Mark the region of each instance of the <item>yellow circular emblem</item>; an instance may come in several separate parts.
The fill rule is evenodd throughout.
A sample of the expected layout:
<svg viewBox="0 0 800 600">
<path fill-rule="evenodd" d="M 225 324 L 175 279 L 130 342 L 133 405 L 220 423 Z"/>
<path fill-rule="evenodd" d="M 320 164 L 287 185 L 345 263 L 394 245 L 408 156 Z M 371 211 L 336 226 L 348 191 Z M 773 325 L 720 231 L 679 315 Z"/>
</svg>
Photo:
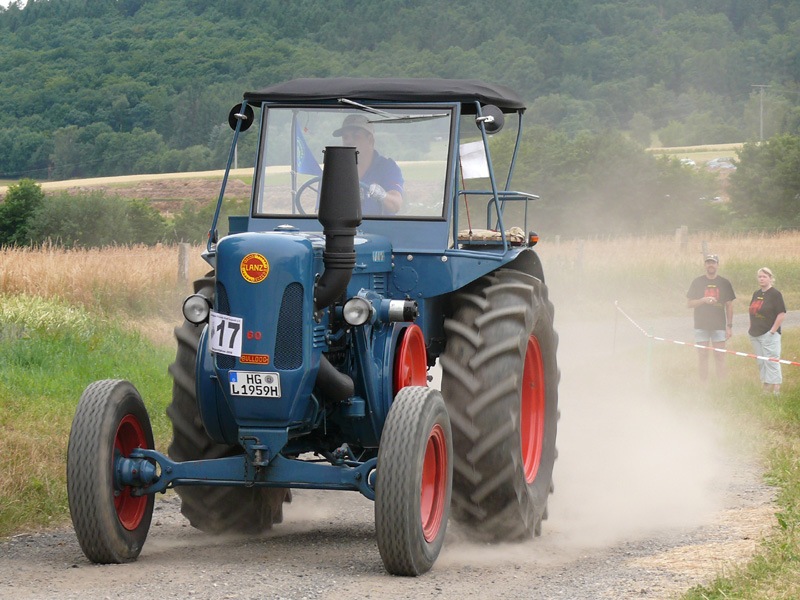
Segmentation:
<svg viewBox="0 0 800 600">
<path fill-rule="evenodd" d="M 251 283 L 260 283 L 268 276 L 269 270 L 269 264 L 264 256 L 258 253 L 250 253 L 243 258 L 240 265 L 240 270 L 242 275 L 245 280 Z"/>
</svg>

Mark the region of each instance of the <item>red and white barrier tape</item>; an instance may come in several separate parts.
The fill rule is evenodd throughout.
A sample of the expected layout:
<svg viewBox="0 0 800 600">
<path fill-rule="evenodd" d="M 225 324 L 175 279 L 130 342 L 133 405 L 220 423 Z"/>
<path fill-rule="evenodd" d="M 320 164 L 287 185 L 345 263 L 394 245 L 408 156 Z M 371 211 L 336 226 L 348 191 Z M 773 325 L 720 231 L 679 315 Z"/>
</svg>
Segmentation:
<svg viewBox="0 0 800 600">
<path fill-rule="evenodd" d="M 727 350 L 726 349 L 718 348 L 659 337 L 653 335 L 648 333 L 628 315 L 623 310 L 615 300 L 615 305 L 618 311 L 632 324 L 647 337 L 659 341 L 663 341 L 680 345 L 699 348 L 724 353 L 733 354 L 739 356 L 764 360 L 790 365 L 800 366 L 800 362 L 795 362 L 786 360 L 760 356 L 752 354 Z"/>
</svg>

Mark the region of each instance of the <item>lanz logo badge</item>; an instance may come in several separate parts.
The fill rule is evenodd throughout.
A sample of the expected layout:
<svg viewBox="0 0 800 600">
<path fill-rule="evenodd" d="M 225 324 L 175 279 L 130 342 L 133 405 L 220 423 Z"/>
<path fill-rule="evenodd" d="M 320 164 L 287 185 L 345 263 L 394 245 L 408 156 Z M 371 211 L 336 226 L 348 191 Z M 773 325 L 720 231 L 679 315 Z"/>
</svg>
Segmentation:
<svg viewBox="0 0 800 600">
<path fill-rule="evenodd" d="M 373 261 L 376 262 L 381 262 L 385 261 L 385 252 L 383 251 L 373 251 Z"/>
<path fill-rule="evenodd" d="M 268 276 L 269 270 L 269 264 L 263 255 L 257 253 L 250 253 L 243 258 L 241 262 L 240 269 L 242 275 L 245 280 L 251 283 L 260 283 Z"/>
</svg>

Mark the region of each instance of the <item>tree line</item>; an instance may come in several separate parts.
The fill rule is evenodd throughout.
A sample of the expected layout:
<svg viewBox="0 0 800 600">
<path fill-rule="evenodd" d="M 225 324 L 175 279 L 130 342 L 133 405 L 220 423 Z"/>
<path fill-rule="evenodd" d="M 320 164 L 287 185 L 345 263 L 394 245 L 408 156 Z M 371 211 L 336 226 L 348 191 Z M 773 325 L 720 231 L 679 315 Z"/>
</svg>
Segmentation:
<svg viewBox="0 0 800 600">
<path fill-rule="evenodd" d="M 4 202 L 0 204 L 0 246 L 38 246 L 52 244 L 67 248 L 82 248 L 137 244 L 152 245 L 163 243 L 189 242 L 197 244 L 206 241 L 216 205 L 212 203 L 203 206 L 187 201 L 178 213 L 168 218 L 144 200 L 122 198 L 101 190 L 83 191 L 73 195 L 65 191 L 55 195 L 48 195 L 43 192 L 41 185 L 30 179 L 24 179 L 9 187 Z M 226 231 L 227 215 L 233 212 L 240 214 L 247 212 L 242 203 L 226 199 L 221 210 L 220 230 Z"/>
<path fill-rule="evenodd" d="M 647 147 L 656 138 L 663 146 L 754 140 L 760 133 L 761 100 L 752 84 L 766 84 L 764 136 L 799 135 L 800 5 L 792 0 L 498 0 L 488 9 L 484 1 L 460 0 L 444 3 L 433 0 L 221 0 L 211 3 L 200 0 L 27 0 L 0 11 L 0 179 L 83 177 L 224 167 L 229 139 L 224 123 L 229 109 L 244 92 L 296 77 L 361 76 L 476 78 L 508 85 L 527 99 L 529 122 L 572 136 L 621 130 Z"/>
</svg>

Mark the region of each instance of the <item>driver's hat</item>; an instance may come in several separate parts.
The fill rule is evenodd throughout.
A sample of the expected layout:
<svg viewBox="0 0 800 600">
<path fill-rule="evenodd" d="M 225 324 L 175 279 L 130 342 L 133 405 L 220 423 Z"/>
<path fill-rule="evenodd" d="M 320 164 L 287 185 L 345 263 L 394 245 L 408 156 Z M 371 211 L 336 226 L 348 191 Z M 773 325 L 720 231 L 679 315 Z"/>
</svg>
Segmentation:
<svg viewBox="0 0 800 600">
<path fill-rule="evenodd" d="M 334 137 L 341 137 L 345 129 L 354 128 L 362 129 L 373 135 L 374 133 L 373 126 L 364 115 L 358 114 L 349 114 L 344 120 L 341 127 L 332 133 Z"/>
</svg>

